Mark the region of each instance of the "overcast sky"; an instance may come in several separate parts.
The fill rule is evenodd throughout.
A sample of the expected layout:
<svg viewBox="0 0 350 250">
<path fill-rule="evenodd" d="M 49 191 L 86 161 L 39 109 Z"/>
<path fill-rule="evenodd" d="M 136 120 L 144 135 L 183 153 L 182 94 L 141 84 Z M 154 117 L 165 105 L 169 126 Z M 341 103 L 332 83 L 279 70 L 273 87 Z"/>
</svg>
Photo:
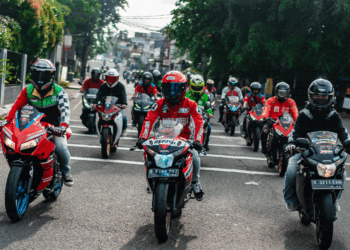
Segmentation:
<svg viewBox="0 0 350 250">
<path fill-rule="evenodd" d="M 120 10 L 120 15 L 126 18 L 122 18 L 122 22 L 132 22 L 131 26 L 122 23 L 118 23 L 117 26 L 120 30 L 128 30 L 129 34 L 129 37 L 133 37 L 135 32 L 141 32 L 148 33 L 152 30 L 157 30 L 165 26 L 170 23 L 171 19 L 170 15 L 172 10 L 175 9 L 175 4 L 176 0 L 128 0 L 129 6 L 124 10 Z M 153 16 L 155 17 L 144 19 L 138 19 L 133 17 L 141 17 L 144 16 Z M 147 30 L 140 27 L 134 27 L 137 25 L 145 26 L 151 30 Z"/>
</svg>

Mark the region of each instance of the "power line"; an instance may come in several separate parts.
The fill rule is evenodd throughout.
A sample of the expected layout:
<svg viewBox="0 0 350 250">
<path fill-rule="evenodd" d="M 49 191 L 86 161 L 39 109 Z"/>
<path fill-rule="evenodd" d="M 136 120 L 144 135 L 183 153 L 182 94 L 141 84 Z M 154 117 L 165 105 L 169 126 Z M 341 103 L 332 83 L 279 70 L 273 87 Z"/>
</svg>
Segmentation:
<svg viewBox="0 0 350 250">
<path fill-rule="evenodd" d="M 169 16 L 173 16 L 171 14 L 167 14 L 165 15 L 156 15 L 142 16 L 120 16 L 123 17 L 137 18 L 142 17 L 142 18 L 145 17 L 158 17 Z"/>
</svg>

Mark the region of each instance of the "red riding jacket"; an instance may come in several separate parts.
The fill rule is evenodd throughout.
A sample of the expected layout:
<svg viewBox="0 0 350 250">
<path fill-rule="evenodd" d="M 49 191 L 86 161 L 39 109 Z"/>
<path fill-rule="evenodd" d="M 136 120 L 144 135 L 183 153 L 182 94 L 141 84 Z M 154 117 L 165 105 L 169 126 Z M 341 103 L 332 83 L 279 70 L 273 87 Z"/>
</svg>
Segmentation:
<svg viewBox="0 0 350 250">
<path fill-rule="evenodd" d="M 277 97 L 275 96 L 268 99 L 265 104 L 262 115 L 263 118 L 267 118 L 271 117 L 275 120 L 283 114 L 283 112 L 287 112 L 290 113 L 294 121 L 297 119 L 298 115 L 298 109 L 296 104 L 294 100 L 290 98 L 287 98 L 285 102 L 282 103 L 278 101 Z"/>
<path fill-rule="evenodd" d="M 207 94 L 210 93 L 211 93 L 215 94 L 216 92 L 216 88 L 214 87 L 211 88 L 211 90 L 208 90 L 207 86 L 205 86 L 203 92 Z"/>
<path fill-rule="evenodd" d="M 90 88 L 94 88 L 99 89 L 100 87 L 100 86 L 105 82 L 101 79 L 100 78 L 98 82 L 91 81 L 93 80 L 90 78 L 89 78 L 85 80 L 81 89 L 81 91 L 85 91 L 89 89 Z"/>
<path fill-rule="evenodd" d="M 167 101 L 163 98 L 156 102 L 150 111 L 145 119 L 140 135 L 141 138 L 148 139 L 153 126 L 157 119 L 159 118 L 160 120 L 175 119 L 179 122 L 181 122 L 184 127 L 182 133 L 179 135 L 187 140 L 191 137 L 190 123 L 192 118 L 195 126 L 194 140 L 202 143 L 203 137 L 203 119 L 201 114 L 202 112 L 201 108 L 197 104 L 197 103 L 187 98 L 183 98 L 179 105 L 169 105 Z"/>
</svg>

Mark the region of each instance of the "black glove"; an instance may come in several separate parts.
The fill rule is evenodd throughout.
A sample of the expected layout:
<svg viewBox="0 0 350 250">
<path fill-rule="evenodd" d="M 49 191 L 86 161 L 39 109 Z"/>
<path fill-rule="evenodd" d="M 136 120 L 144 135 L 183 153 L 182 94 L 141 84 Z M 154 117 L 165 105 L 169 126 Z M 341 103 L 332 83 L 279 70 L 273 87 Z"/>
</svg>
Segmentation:
<svg viewBox="0 0 350 250">
<path fill-rule="evenodd" d="M 139 149 L 143 149 L 143 148 L 142 144 L 147 140 L 143 138 L 139 138 L 136 144 L 136 145 Z"/>
<path fill-rule="evenodd" d="M 54 135 L 59 137 L 63 137 L 66 133 L 66 127 L 62 126 L 58 126 L 60 127 L 55 127 L 54 131 Z"/>
<path fill-rule="evenodd" d="M 202 144 L 198 141 L 194 141 L 193 146 L 193 148 L 197 150 L 197 151 L 201 151 L 202 149 Z"/>
</svg>

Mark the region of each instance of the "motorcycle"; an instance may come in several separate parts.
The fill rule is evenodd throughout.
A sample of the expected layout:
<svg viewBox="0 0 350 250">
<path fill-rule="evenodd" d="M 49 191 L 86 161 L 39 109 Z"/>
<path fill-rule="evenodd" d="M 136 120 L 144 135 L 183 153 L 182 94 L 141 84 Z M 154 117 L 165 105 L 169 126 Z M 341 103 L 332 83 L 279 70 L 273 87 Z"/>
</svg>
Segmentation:
<svg viewBox="0 0 350 250">
<path fill-rule="evenodd" d="M 318 131 L 307 134 L 307 139 L 303 138 L 296 139 L 296 147 L 300 150 L 302 157 L 298 165 L 296 180 L 296 186 L 297 196 L 300 204 L 299 209 L 299 214 L 302 224 L 308 225 L 312 222 L 316 224 L 316 233 L 318 245 L 322 249 L 327 249 L 332 245 L 333 229 L 333 225 L 336 218 L 336 213 L 335 204 L 344 189 L 344 184 L 345 162 L 348 154 L 343 151 L 350 146 L 350 140 L 344 141 L 344 148 L 340 145 L 336 145 L 338 137 L 336 133 L 325 131 Z"/>
<path fill-rule="evenodd" d="M 126 81 L 128 85 L 131 81 L 131 77 L 129 73 L 126 77 Z"/>
<path fill-rule="evenodd" d="M 211 106 L 210 102 L 208 101 L 206 104 L 206 106 L 204 108 L 201 106 L 198 107 L 203 108 L 202 112 L 203 124 L 204 133 L 203 134 L 203 145 L 206 145 L 207 140 L 209 140 L 208 135 L 208 125 L 210 120 L 207 111 Z M 204 146 L 201 152 L 203 155 L 207 155 L 205 147 Z"/>
<path fill-rule="evenodd" d="M 267 159 L 268 167 L 273 168 L 278 164 L 279 175 L 282 177 L 284 176 L 288 165 L 288 157 L 285 151 L 288 144 L 288 136 L 292 131 L 294 127 L 294 120 L 288 112 L 284 112 L 276 121 L 269 120 L 273 123 L 268 136 L 267 141 L 267 155 L 268 155 Z"/>
<path fill-rule="evenodd" d="M 229 96 L 227 97 L 226 98 L 226 102 L 222 123 L 223 124 L 225 128 L 225 132 L 229 132 L 230 130 L 230 136 L 234 135 L 236 126 L 239 126 L 239 116 L 241 115 L 241 111 L 242 105 L 239 100 L 239 96 Z"/>
<path fill-rule="evenodd" d="M 123 120 L 121 110 L 121 105 L 117 104 L 118 98 L 113 96 L 106 96 L 102 98 L 101 102 L 96 108 L 98 115 L 96 121 L 96 127 L 98 136 L 100 138 L 102 158 L 108 158 L 111 152 L 116 152 L 122 131 L 123 125 Z"/>
<path fill-rule="evenodd" d="M 183 128 L 182 124 L 176 124 L 176 119 L 173 120 L 161 121 L 158 130 L 154 132 L 155 136 L 143 143 L 146 175 L 149 187 L 153 194 L 152 210 L 154 213 L 154 218 L 155 232 L 156 236 L 160 242 L 165 242 L 169 237 L 172 218 L 179 217 L 182 213 L 183 209 L 191 197 L 192 191 L 191 185 L 193 173 L 192 156 L 188 151 L 192 146 L 191 142 L 186 140 L 179 136 Z"/>
<path fill-rule="evenodd" d="M 45 115 L 32 106 L 26 105 L 16 112 L 16 118 L 2 128 L 0 137 L 3 151 L 10 168 L 6 184 L 5 193 L 5 201 L 6 213 L 13 222 L 17 222 L 23 219 L 30 203 L 43 194 L 44 198 L 49 201 L 55 201 L 59 196 L 63 187 L 63 180 L 58 157 L 55 152 L 55 144 L 53 143 L 54 131 L 54 127 L 46 122 L 40 122 Z M 69 128 L 66 134 L 68 140 L 71 135 Z"/>
<path fill-rule="evenodd" d="M 148 112 L 151 108 L 154 103 L 154 97 L 151 98 L 150 96 L 145 93 L 141 93 L 143 94 L 138 94 L 135 100 L 134 99 L 133 112 L 134 120 L 137 125 L 138 133 L 138 138 L 140 135 L 143 124 Z"/>
<path fill-rule="evenodd" d="M 212 108 L 214 114 L 214 112 L 216 104 L 215 98 L 213 93 L 209 93 L 208 95 L 210 104 Z"/>
<path fill-rule="evenodd" d="M 246 128 L 247 135 L 245 139 L 246 141 L 247 146 L 249 146 L 253 145 L 253 151 L 256 152 L 259 150 L 260 137 L 262 126 L 261 122 L 262 116 L 263 106 L 259 103 L 257 105 L 253 107 L 251 111 L 246 111 L 247 113 L 246 120 L 247 118 L 246 124 Z M 243 129 L 243 127 L 241 127 L 241 132 Z"/>
<path fill-rule="evenodd" d="M 92 134 L 96 132 L 96 128 L 95 124 L 96 118 L 96 112 L 92 107 L 96 98 L 98 91 L 98 89 L 93 88 L 89 88 L 86 92 L 82 94 L 83 114 L 85 115 L 81 115 L 82 124 L 86 127 L 87 127 L 90 134 Z"/>
</svg>

